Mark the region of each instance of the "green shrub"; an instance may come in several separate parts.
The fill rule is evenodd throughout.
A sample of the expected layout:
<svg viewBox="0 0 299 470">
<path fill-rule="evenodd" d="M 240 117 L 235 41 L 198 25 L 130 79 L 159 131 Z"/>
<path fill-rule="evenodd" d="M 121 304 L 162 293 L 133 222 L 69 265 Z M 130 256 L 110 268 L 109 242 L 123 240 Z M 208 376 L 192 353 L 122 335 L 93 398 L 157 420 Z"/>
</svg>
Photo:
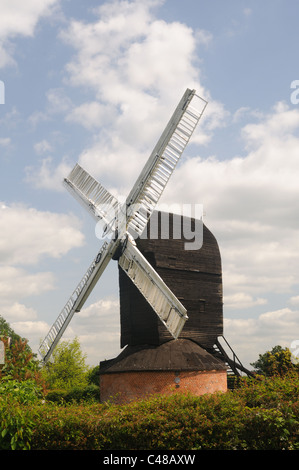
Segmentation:
<svg viewBox="0 0 299 470">
<path fill-rule="evenodd" d="M 74 401 L 78 402 L 85 401 L 99 401 L 99 397 L 100 393 L 99 390 L 99 386 L 93 385 L 95 384 L 91 384 L 87 386 L 83 388 L 84 387 L 75 387 L 69 391 L 68 396 L 67 394 L 66 400 L 69 402 Z"/>
<path fill-rule="evenodd" d="M 236 430 L 238 426 L 238 414 L 242 405 L 230 395 L 220 393 L 201 397 L 179 394 L 168 397 L 162 395 L 146 400 L 119 407 L 111 407 L 105 414 L 106 419 L 101 424 L 102 431 L 106 436 L 110 436 L 110 445 L 107 441 L 104 449 L 133 449 L 137 450 L 160 449 L 178 450 L 183 449 L 228 449 L 236 446 Z"/>
<path fill-rule="evenodd" d="M 8 397 L 11 399 L 13 399 L 20 404 L 26 404 L 33 403 L 43 398 L 42 387 L 37 384 L 35 380 L 31 379 L 26 380 L 22 381 L 16 380 L 9 376 L 3 376 L 0 382 L 0 397 Z"/>
<path fill-rule="evenodd" d="M 245 406 L 244 402 L 234 394 L 230 392 L 224 394 L 216 394 L 200 397 L 177 395 L 171 397 L 159 396 L 125 405 L 86 405 L 77 406 L 73 404 L 62 408 L 56 405 L 51 409 L 39 407 L 39 418 L 33 435 L 32 448 L 41 449 L 56 449 L 139 450 L 183 450 L 194 450 L 198 449 L 223 450 L 296 449 L 298 438 L 298 405 L 292 408 L 272 409 Z"/>
<path fill-rule="evenodd" d="M 73 401 L 68 404 L 64 398 L 63 405 L 54 402 L 21 404 L 11 409 L 7 416 L 1 412 L 1 430 L 6 429 L 0 441 L 0 449 L 14 445 L 15 448 L 30 448 L 40 450 L 152 450 L 194 450 L 198 449 L 221 450 L 291 450 L 299 448 L 299 419 L 298 376 L 291 376 L 287 378 L 255 379 L 244 382 L 239 389 L 225 393 L 208 394 L 200 397 L 177 394 L 170 397 L 157 395 L 147 400 L 136 401 L 125 405 L 102 404 L 82 401 L 82 393 L 78 391 L 73 393 Z M 0 400 L 2 412 L 4 400 Z M 80 399 L 80 404 L 75 402 Z"/>
<path fill-rule="evenodd" d="M 60 403 L 68 403 L 75 402 L 79 403 L 83 401 L 87 402 L 93 401 L 98 402 L 100 393 L 99 392 L 99 386 L 93 385 L 95 384 L 91 384 L 84 387 L 74 387 L 69 390 L 50 390 L 46 396 L 46 400 L 51 402 Z"/>
<path fill-rule="evenodd" d="M 244 379 L 238 389 L 233 393 L 245 402 L 246 406 L 253 407 L 263 407 L 267 408 L 284 407 L 288 406 L 289 403 L 294 403 L 299 400 L 299 373 L 289 373 L 286 377 L 278 376 L 269 377 L 258 376 L 254 379 Z"/>
<path fill-rule="evenodd" d="M 101 412 L 101 405 L 83 405 L 67 404 L 60 406 L 55 403 L 47 403 L 46 406 L 39 406 L 35 408 L 35 426 L 31 441 L 32 449 L 39 450 L 95 450 L 99 448 L 98 444 L 99 432 L 96 428 L 98 419 Z"/>
<path fill-rule="evenodd" d="M 41 386 L 37 385 L 36 381 L 32 379 L 22 381 L 16 380 L 7 375 L 3 377 L 0 382 L 0 449 L 9 450 L 22 449 L 20 450 L 30 449 L 30 442 L 32 435 L 32 430 L 34 423 L 33 416 L 29 408 L 23 405 L 31 405 L 35 403 L 40 403 L 43 396 Z"/>
<path fill-rule="evenodd" d="M 294 450 L 298 448 L 298 439 L 299 435 L 298 428 L 299 425 L 298 414 L 297 417 L 289 413 L 284 413 L 277 409 L 263 409 L 259 408 L 245 408 L 243 411 L 243 429 L 240 437 L 243 442 L 243 448 L 249 450 Z"/>
<path fill-rule="evenodd" d="M 67 390 L 63 390 L 55 389 L 56 390 L 51 390 L 46 394 L 45 399 L 48 402 L 60 403 L 64 403 L 68 394 L 68 392 Z"/>
<path fill-rule="evenodd" d="M 30 409 L 19 403 L 8 395 L 9 396 L 1 396 L 0 401 L 0 450 L 26 450 L 30 449 L 33 430 L 35 424 L 34 419 L 34 415 Z"/>
</svg>

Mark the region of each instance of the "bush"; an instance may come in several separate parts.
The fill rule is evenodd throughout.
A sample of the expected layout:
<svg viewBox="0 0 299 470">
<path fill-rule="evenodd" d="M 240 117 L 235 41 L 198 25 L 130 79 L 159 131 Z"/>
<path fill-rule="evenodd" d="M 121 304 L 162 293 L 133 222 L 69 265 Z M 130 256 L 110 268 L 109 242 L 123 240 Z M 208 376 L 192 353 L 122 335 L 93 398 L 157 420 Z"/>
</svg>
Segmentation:
<svg viewBox="0 0 299 470">
<path fill-rule="evenodd" d="M 45 399 L 47 402 L 60 403 L 64 403 L 68 394 L 68 392 L 67 390 L 63 390 L 57 389 L 55 390 L 50 390 L 45 397 Z"/>
<path fill-rule="evenodd" d="M 50 390 L 46 396 L 46 400 L 51 402 L 60 403 L 68 403 L 75 402 L 79 403 L 83 401 L 88 402 L 93 401 L 98 402 L 100 393 L 99 390 L 99 386 L 93 385 L 95 384 L 91 384 L 85 387 L 74 387 L 69 390 Z"/>
<path fill-rule="evenodd" d="M 298 449 L 298 439 L 299 435 L 298 428 L 299 422 L 297 417 L 289 413 L 283 413 L 282 411 L 275 409 L 245 408 L 243 414 L 243 426 L 240 438 L 243 442 L 242 447 L 247 450 L 293 450 Z"/>
<path fill-rule="evenodd" d="M 280 379 L 274 383 L 255 381 L 246 382 L 237 392 L 217 393 L 200 397 L 179 394 L 168 397 L 157 395 L 148 400 L 138 401 L 125 405 L 93 405 L 77 406 L 73 404 L 62 408 L 56 405 L 49 414 L 49 408 L 39 408 L 38 412 L 39 418 L 32 438 L 32 448 L 37 449 L 147 450 L 151 449 L 160 450 L 194 450 L 198 449 L 231 450 L 298 449 L 299 426 L 298 411 L 298 390 L 295 386 L 296 380 L 292 378 L 289 385 L 282 386 Z M 251 388 L 255 397 L 250 405 L 248 400 Z M 256 401 L 263 402 L 268 406 L 255 406 Z M 273 407 L 269 406 L 268 397 L 273 395 L 272 402 Z M 277 400 L 273 396 L 276 382 Z M 266 395 L 265 399 L 258 397 L 259 393 Z"/>
<path fill-rule="evenodd" d="M 86 357 L 81 350 L 79 341 L 76 337 L 73 341 L 63 341 L 57 345 L 53 352 L 51 360 L 45 366 L 42 371 L 43 377 L 48 386 L 48 388 L 53 390 L 60 389 L 70 390 L 75 387 L 84 387 L 88 385 L 88 381 L 89 367 L 85 364 Z"/>
<path fill-rule="evenodd" d="M 26 380 L 22 381 L 16 380 L 9 376 L 4 376 L 0 382 L 0 397 L 8 397 L 16 402 L 20 404 L 26 404 L 33 403 L 43 398 L 42 387 L 37 384 L 35 380 L 31 379 Z"/>
<path fill-rule="evenodd" d="M 95 384 L 91 384 L 83 388 L 77 387 L 75 387 L 71 390 L 69 392 L 66 398 L 68 402 L 74 401 L 78 402 L 85 401 L 99 401 L 100 392 L 99 391 L 99 386 L 93 385 Z"/>
<path fill-rule="evenodd" d="M 0 449 L 19 449 L 23 450 L 30 449 L 30 442 L 32 435 L 32 430 L 34 423 L 33 415 L 29 409 L 22 405 L 31 405 L 35 403 L 40 403 L 43 396 L 42 387 L 37 384 L 35 380 L 31 379 L 20 382 L 7 375 L 0 380 Z"/>
<path fill-rule="evenodd" d="M 250 379 L 246 378 L 242 380 L 239 388 L 235 390 L 234 394 L 244 401 L 245 405 L 250 407 L 277 408 L 285 408 L 291 403 L 299 402 L 299 375 L 295 372 L 291 372 L 283 377 L 279 375 L 271 377 L 258 376 L 254 379 Z"/>
<path fill-rule="evenodd" d="M 255 362 L 251 364 L 255 369 L 257 373 L 269 376 L 284 375 L 289 373 L 293 371 L 298 373 L 299 369 L 299 364 L 293 364 L 292 359 L 292 355 L 291 351 L 287 348 L 283 348 L 278 345 L 273 347 L 271 351 L 259 355 L 259 359 Z"/>
<path fill-rule="evenodd" d="M 33 428 L 35 425 L 34 414 L 29 407 L 25 407 L 8 395 L 9 396 L 1 396 L 0 403 L 0 450 L 29 450 L 31 446 L 31 441 L 33 433 Z"/>
<path fill-rule="evenodd" d="M 45 407 L 37 406 L 34 411 L 35 417 L 35 426 L 31 442 L 32 450 L 96 450 L 100 448 L 98 442 L 100 434 L 97 428 L 97 423 L 101 413 L 101 406 L 97 405 L 83 405 L 67 404 L 61 407 L 55 403 L 47 403 Z"/>
<path fill-rule="evenodd" d="M 89 403 L 64 402 L 63 406 L 52 402 L 47 402 L 42 405 L 38 402 L 11 408 L 6 421 L 6 416 L 0 413 L 1 421 L 8 430 L 0 442 L 0 448 L 11 445 L 11 440 L 14 436 L 14 445 L 35 450 L 152 450 L 194 450 L 198 449 L 221 450 L 288 450 L 299 449 L 299 401 L 298 397 L 299 383 L 298 374 L 287 378 L 255 379 L 245 380 L 237 390 L 198 397 L 178 394 L 168 397 L 161 395 L 124 405 Z M 0 401 L 3 412 L 3 400 Z M 6 439 L 9 432 L 10 439 Z"/>
</svg>

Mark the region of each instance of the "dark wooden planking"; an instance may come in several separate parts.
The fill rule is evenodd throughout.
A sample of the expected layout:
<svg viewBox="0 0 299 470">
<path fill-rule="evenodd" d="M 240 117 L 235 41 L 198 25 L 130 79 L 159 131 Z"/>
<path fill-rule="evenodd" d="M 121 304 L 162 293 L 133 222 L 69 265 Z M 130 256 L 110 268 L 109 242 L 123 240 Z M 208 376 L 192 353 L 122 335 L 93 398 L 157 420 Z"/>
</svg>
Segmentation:
<svg viewBox="0 0 299 470">
<path fill-rule="evenodd" d="M 187 309 L 189 319 L 186 323 L 179 338 L 191 339 L 204 347 L 212 347 L 217 337 L 223 333 L 222 284 L 221 258 L 217 242 L 215 238 L 205 225 L 203 225 L 203 246 L 197 250 L 184 250 L 184 243 L 189 240 L 172 238 L 173 224 L 183 223 L 182 217 L 170 215 L 169 228 L 169 239 L 136 239 L 137 246 L 169 287 Z M 146 301 L 125 273 L 119 268 L 121 331 L 121 347 L 128 345 L 132 346 L 146 344 L 159 345 L 173 338 Z M 150 220 L 147 230 L 149 235 L 151 228 L 151 224 L 156 224 L 159 219 L 155 217 Z M 158 225 L 158 237 L 161 236 L 160 225 Z"/>
</svg>

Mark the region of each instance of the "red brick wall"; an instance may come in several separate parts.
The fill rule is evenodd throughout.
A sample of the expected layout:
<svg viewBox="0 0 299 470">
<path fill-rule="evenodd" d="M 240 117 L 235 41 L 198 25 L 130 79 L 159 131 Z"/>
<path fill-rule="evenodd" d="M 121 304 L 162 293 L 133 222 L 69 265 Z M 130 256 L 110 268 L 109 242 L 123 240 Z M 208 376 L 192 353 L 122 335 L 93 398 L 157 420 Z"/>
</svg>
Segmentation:
<svg viewBox="0 0 299 470">
<path fill-rule="evenodd" d="M 195 395 L 201 395 L 218 391 L 227 392 L 227 374 L 224 369 L 223 371 L 195 371 L 187 372 L 183 371 L 179 372 L 168 371 L 154 372 L 129 372 L 115 373 L 100 375 L 100 393 L 101 403 L 109 400 L 116 403 L 125 403 L 136 399 L 145 398 L 152 394 L 159 393 L 168 395 L 179 392 L 184 393 L 189 392 Z"/>
</svg>

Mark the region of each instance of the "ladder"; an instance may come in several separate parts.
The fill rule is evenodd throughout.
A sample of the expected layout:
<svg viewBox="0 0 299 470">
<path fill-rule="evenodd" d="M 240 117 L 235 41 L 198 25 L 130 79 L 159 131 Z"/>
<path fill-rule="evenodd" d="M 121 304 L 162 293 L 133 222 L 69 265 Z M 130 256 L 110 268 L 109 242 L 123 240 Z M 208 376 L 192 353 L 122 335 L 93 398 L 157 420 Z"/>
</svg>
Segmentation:
<svg viewBox="0 0 299 470">
<path fill-rule="evenodd" d="M 41 344 L 38 351 L 41 356 L 44 363 L 46 363 L 71 320 L 75 312 L 79 312 L 81 308 L 94 284 L 95 284 L 111 258 L 112 254 L 109 250 L 109 246 L 108 242 L 105 242 L 84 275 L 53 324 L 45 338 Z"/>
<path fill-rule="evenodd" d="M 223 335 L 221 335 L 216 338 L 216 340 L 213 346 L 213 349 L 208 351 L 226 363 L 228 367 L 228 371 L 227 372 L 228 376 L 242 377 L 242 372 L 248 376 L 253 376 L 252 372 L 245 368 Z M 232 355 L 232 358 L 226 350 L 227 347 Z M 224 342 L 224 346 L 220 341 L 220 337 Z"/>
<path fill-rule="evenodd" d="M 142 172 L 140 177 L 132 189 L 126 201 L 127 225 L 140 236 L 142 233 L 163 191 L 194 131 L 205 109 L 207 102 L 193 92 L 188 91 L 182 101 L 177 108 L 172 118 L 160 138 Z"/>
</svg>

